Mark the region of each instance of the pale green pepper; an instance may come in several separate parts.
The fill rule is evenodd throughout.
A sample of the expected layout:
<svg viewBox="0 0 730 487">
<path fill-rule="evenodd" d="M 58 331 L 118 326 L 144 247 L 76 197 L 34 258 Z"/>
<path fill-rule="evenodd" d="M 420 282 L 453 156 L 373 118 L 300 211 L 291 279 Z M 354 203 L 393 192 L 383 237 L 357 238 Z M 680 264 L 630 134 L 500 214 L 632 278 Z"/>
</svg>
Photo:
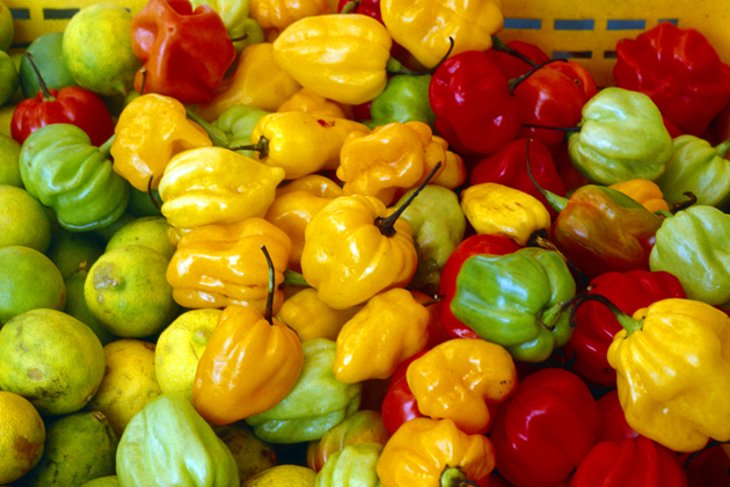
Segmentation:
<svg viewBox="0 0 730 487">
<path fill-rule="evenodd" d="M 316 477 L 315 487 L 377 487 L 379 482 L 376 467 L 383 445 L 375 442 L 349 444 L 341 450 L 332 454 Z"/>
</svg>

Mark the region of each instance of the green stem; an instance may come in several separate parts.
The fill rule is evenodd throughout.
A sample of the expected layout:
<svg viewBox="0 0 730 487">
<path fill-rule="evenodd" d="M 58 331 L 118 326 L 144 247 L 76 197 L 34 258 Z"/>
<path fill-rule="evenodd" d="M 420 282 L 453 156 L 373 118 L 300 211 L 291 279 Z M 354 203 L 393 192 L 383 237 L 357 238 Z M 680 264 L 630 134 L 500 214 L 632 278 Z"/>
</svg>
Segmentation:
<svg viewBox="0 0 730 487">
<path fill-rule="evenodd" d="M 512 48 L 505 43 L 495 35 L 491 35 L 492 43 L 492 49 L 497 50 L 495 51 L 503 52 L 517 58 L 534 68 L 539 64 L 522 53 Z"/>
<path fill-rule="evenodd" d="M 715 151 L 723 158 L 730 149 L 730 139 L 729 139 L 725 141 L 716 146 L 715 147 Z"/>
<path fill-rule="evenodd" d="M 286 269 L 284 276 L 284 284 L 287 286 L 310 287 L 302 274 L 297 272 L 290 269 Z"/>
<path fill-rule="evenodd" d="M 643 322 L 632 317 L 618 308 L 615 304 L 603 295 L 595 294 L 583 294 L 576 297 L 571 309 L 570 320 L 571 326 L 574 327 L 574 322 L 575 314 L 580 306 L 587 301 L 596 301 L 606 306 L 611 312 L 620 324 L 627 332 L 626 337 L 637 331 L 642 329 Z"/>
<path fill-rule="evenodd" d="M 101 146 L 98 147 L 99 152 L 101 152 L 104 156 L 106 159 L 109 155 L 110 151 L 113 141 L 115 140 L 116 134 L 112 134 Z"/>
<path fill-rule="evenodd" d="M 186 112 L 188 117 L 202 127 L 206 132 L 215 146 L 228 148 L 229 143 L 228 138 L 223 130 L 222 130 L 205 120 L 189 108 L 186 108 Z"/>
<path fill-rule="evenodd" d="M 343 7 L 340 12 L 342 14 L 353 13 L 360 6 L 361 2 L 360 0 L 350 0 L 350 1 L 346 3 Z"/>
<path fill-rule="evenodd" d="M 264 254 L 267 263 L 268 271 L 268 282 L 267 297 L 264 318 L 273 326 L 273 304 L 275 288 L 275 270 L 273 262 L 265 245 L 261 245 L 260 248 Z"/>
<path fill-rule="evenodd" d="M 542 187 L 535 179 L 531 169 L 530 152 L 530 146 L 533 140 L 534 139 L 528 139 L 526 143 L 526 163 L 528 175 L 532 183 L 540 193 L 540 194 L 544 196 L 550 205 L 556 212 L 560 212 L 567 206 L 568 198 L 559 195 Z"/>
<path fill-rule="evenodd" d="M 447 465 L 442 472 L 439 481 L 439 487 L 455 487 L 478 486 L 477 483 L 467 478 L 464 472 L 458 467 L 453 467 Z"/>
<path fill-rule="evenodd" d="M 420 70 L 412 70 L 406 67 L 395 58 L 389 58 L 386 65 L 386 72 L 390 75 L 396 75 L 401 74 L 417 76 L 422 75 L 428 75 L 433 74 L 436 70 L 450 55 L 454 47 L 454 39 L 450 36 L 448 39 L 450 45 L 449 48 L 439 61 L 431 68 Z"/>
<path fill-rule="evenodd" d="M 260 159 L 264 158 L 268 155 L 269 149 L 269 140 L 265 136 L 261 135 L 257 143 L 239 146 L 229 147 L 229 149 L 234 151 L 247 150 L 258 151 Z"/>
<path fill-rule="evenodd" d="M 52 101 L 56 98 L 51 94 L 49 89 L 43 78 L 41 73 L 38 67 L 35 62 L 34 58 L 31 52 L 26 51 L 25 55 L 27 58 L 34 72 L 38 82 L 40 88 L 43 95 L 43 101 Z"/>
<path fill-rule="evenodd" d="M 556 59 L 551 59 L 544 62 L 536 65 L 529 71 L 515 78 L 509 79 L 509 94 L 513 94 L 519 85 L 531 76 L 536 72 L 546 66 L 555 62 L 564 62 L 568 60 L 561 58 Z"/>
<path fill-rule="evenodd" d="M 559 127 L 539 124 L 527 123 L 523 123 L 522 126 L 526 128 L 540 129 L 547 130 L 562 131 L 568 133 L 572 133 L 580 131 L 581 127 L 577 126 L 573 127 Z"/>
</svg>

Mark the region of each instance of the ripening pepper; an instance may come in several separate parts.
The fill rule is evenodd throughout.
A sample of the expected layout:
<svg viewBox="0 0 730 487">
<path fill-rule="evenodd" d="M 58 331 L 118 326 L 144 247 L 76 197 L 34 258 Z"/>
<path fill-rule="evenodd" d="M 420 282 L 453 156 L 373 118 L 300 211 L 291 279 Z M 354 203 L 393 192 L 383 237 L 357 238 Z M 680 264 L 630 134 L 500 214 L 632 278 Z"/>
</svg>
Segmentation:
<svg viewBox="0 0 730 487">
<path fill-rule="evenodd" d="M 495 452 L 490 440 L 481 434 L 470 435 L 463 432 L 449 419 L 416 418 L 403 424 L 386 443 L 377 464 L 377 472 L 383 487 L 397 487 L 409 485 L 427 487 L 437 487 L 453 485 L 464 485 L 465 481 L 480 482 L 488 476 L 494 468 L 495 460 Z"/>
<path fill-rule="evenodd" d="M 503 235 L 513 239 L 521 246 L 525 246 L 532 235 L 539 231 L 547 232 L 550 227 L 551 221 L 550 215 L 543 203 L 533 196 L 523 191 L 498 183 L 471 184 L 460 193 L 461 207 L 466 218 L 477 233 Z"/>
<path fill-rule="evenodd" d="M 461 431 L 470 434 L 483 433 L 487 431 L 492 421 L 491 407 L 503 401 L 511 394 L 517 383 L 517 372 L 512 357 L 503 347 L 481 339 L 455 338 L 438 345 L 417 358 L 407 367 L 406 378 L 409 387 L 417 401 L 418 410 L 424 415 L 438 419 L 447 418 L 452 420 Z"/>
<path fill-rule="evenodd" d="M 273 53 L 276 64 L 291 75 L 299 84 L 325 97 L 345 104 L 360 104 L 372 100 L 385 89 L 387 78 L 386 65 L 390 55 L 391 37 L 383 24 L 365 14 L 326 14 L 301 18 L 285 28 L 273 42 Z"/>
<path fill-rule="evenodd" d="M 413 241 L 410 225 L 376 198 L 363 195 L 350 195 L 335 198 L 319 211 L 306 226 L 304 247 L 302 251 L 301 265 L 304 278 L 312 287 L 316 288 L 322 301 L 336 309 L 344 309 L 363 303 L 381 291 L 407 284 L 415 273 L 417 266 L 417 254 Z"/>
<path fill-rule="evenodd" d="M 236 50 L 218 13 L 208 5 L 200 5 L 194 9 L 188 0 L 149 0 L 143 9 L 132 18 L 131 39 L 133 52 L 144 63 L 135 77 L 135 89 L 141 93 L 158 93 L 172 97 L 183 103 L 204 103 L 213 99 L 228 69 L 236 59 Z"/>
<path fill-rule="evenodd" d="M 281 322 L 268 316 L 249 306 L 229 305 L 223 309 L 216 326 L 211 332 L 197 366 L 192 392 L 192 401 L 197 411 L 210 423 L 216 425 L 230 424 L 269 409 L 289 394 L 298 379 L 304 365 L 304 357 L 300 339 L 294 331 Z"/>
<path fill-rule="evenodd" d="M 589 100 L 583 107 L 579 130 L 568 136 L 568 150 L 574 166 L 591 182 L 608 185 L 625 180 L 639 178 L 653 180 L 661 176 L 672 153 L 672 139 L 663 122 L 660 111 L 649 97 L 641 93 L 616 87 L 609 87 L 601 90 Z"/>
<path fill-rule="evenodd" d="M 419 121 L 432 126 L 434 122 L 434 114 L 428 101 L 428 92 L 431 80 L 431 74 L 414 75 L 408 74 L 396 74 L 388 79 L 385 89 L 372 101 L 370 111 L 372 119 L 367 123 L 371 126 L 383 125 L 393 122 L 400 122 Z"/>
<path fill-rule="evenodd" d="M 291 180 L 326 169 L 334 169 L 340 164 L 340 151 L 348 135 L 353 132 L 370 132 L 365 125 L 349 119 L 325 117 L 315 113 L 307 113 L 302 111 L 273 112 L 263 116 L 255 126 L 251 136 L 255 147 L 247 147 L 258 151 L 258 160 L 267 165 L 279 167 L 285 170 L 285 179 Z"/>
<path fill-rule="evenodd" d="M 233 39 L 246 35 L 251 36 L 251 26 L 249 15 L 250 11 L 249 6 L 249 1 L 229 0 L 189 0 L 193 9 L 204 4 L 209 6 L 217 12 L 221 19 L 225 27 L 229 37 Z"/>
<path fill-rule="evenodd" d="M 528 362 L 541 362 L 549 357 L 554 348 L 561 347 L 569 340 L 572 330 L 564 306 L 576 293 L 576 283 L 563 257 L 555 251 L 534 247 L 528 247 L 503 255 L 474 255 L 464 261 L 458 272 L 450 306 L 454 316 L 477 333 L 483 339 L 504 346 L 516 360 Z"/>
<path fill-rule="evenodd" d="M 312 114 L 315 114 L 329 118 L 349 118 L 345 108 L 340 104 L 328 99 L 321 95 L 307 88 L 302 88 L 278 107 L 277 111 L 281 112 L 297 110 Z"/>
<path fill-rule="evenodd" d="M 114 170 L 128 181 L 136 189 L 144 192 L 157 188 L 166 166 L 174 154 L 187 149 L 211 146 L 212 142 L 206 132 L 197 124 L 187 118 L 185 106 L 179 101 L 171 97 L 152 93 L 138 96 L 127 104 L 120 114 L 115 129 L 115 137 L 111 147 L 111 154 L 114 159 Z"/>
<path fill-rule="evenodd" d="M 628 423 L 638 433 L 676 451 L 692 452 L 703 448 L 710 438 L 724 443 L 730 440 L 730 316 L 707 303 L 690 299 L 669 298 L 661 300 L 637 311 L 632 317 L 614 310 L 623 328 L 616 334 L 607 354 L 609 364 L 616 369 L 618 395 Z"/>
<path fill-rule="evenodd" d="M 316 289 L 307 287 L 298 291 L 284 300 L 277 314 L 277 318 L 291 328 L 296 331 L 302 341 L 314 338 L 326 338 L 335 341 L 341 329 L 359 310 L 359 306 L 340 310 L 334 309 L 329 306 L 320 299 Z"/>
<path fill-rule="evenodd" d="M 250 15 L 253 19 L 257 20 L 264 29 L 276 29 L 280 31 L 284 29 L 295 21 L 305 17 L 322 15 L 332 12 L 331 2 L 327 0 L 305 0 L 294 2 L 283 0 L 249 0 L 250 4 Z"/>
<path fill-rule="evenodd" d="M 227 225 L 207 225 L 195 227 L 181 236 L 167 269 L 167 280 L 173 288 L 173 297 L 177 303 L 186 308 L 220 308 L 233 304 L 252 307 L 263 313 L 266 305 L 268 268 L 265 260 L 250 256 L 259 256 L 262 244 L 267 247 L 276 270 L 276 290 L 274 294 L 274 312 L 278 311 L 283 299 L 283 291 L 277 287 L 283 282 L 291 244 L 289 237 L 281 230 L 262 218 L 254 217 Z"/>
<path fill-rule="evenodd" d="M 361 402 L 362 385 L 358 383 L 354 384 L 345 384 L 336 380 L 333 371 L 336 343 L 323 337 L 302 342 L 304 357 L 304 366 L 298 380 L 289 394 L 274 406 L 266 411 L 247 417 L 245 422 L 252 427 L 255 435 L 266 442 L 290 444 L 318 440 L 328 431 L 358 410 Z"/>
<path fill-rule="evenodd" d="M 470 0 L 458 2 L 434 2 L 426 0 L 416 0 L 408 2 L 402 2 L 395 0 L 380 0 L 380 7 L 382 19 L 394 41 L 404 47 L 426 68 L 433 68 L 449 50 L 449 38 L 453 39 L 453 48 L 450 54 L 457 54 L 468 50 L 487 51 L 492 45 L 492 36 L 503 27 L 503 19 L 500 2 L 493 0 Z"/>
<path fill-rule="evenodd" d="M 639 203 L 648 210 L 654 213 L 661 212 L 668 212 L 670 208 L 668 203 L 664 197 L 662 190 L 657 183 L 646 179 L 629 179 L 608 186 L 625 194 Z"/>
<path fill-rule="evenodd" d="M 43 204 L 53 210 L 60 225 L 67 230 L 78 232 L 103 228 L 109 226 L 119 219 L 127 207 L 130 191 L 129 183 L 113 171 L 109 153 L 110 140 L 100 147 L 92 145 L 89 137 L 79 126 L 63 123 L 45 125 L 32 133 L 21 146 L 18 165 L 21 179 L 26 190 Z"/>
<path fill-rule="evenodd" d="M 252 143 L 251 135 L 256 125 L 261 118 L 271 112 L 250 105 L 234 104 L 226 109 L 212 122 L 212 126 L 222 132 L 224 144 L 221 145 L 228 148 L 236 147 Z M 256 158 L 256 152 L 251 150 L 239 150 L 238 153 L 254 159 Z"/>
<path fill-rule="evenodd" d="M 393 288 L 377 294 L 369 299 L 366 303 L 342 328 L 336 338 L 336 353 L 333 367 L 336 380 L 345 383 L 354 383 L 372 379 L 386 379 L 390 377 L 401 362 L 425 348 L 428 340 L 427 332 L 430 315 L 426 308 L 416 300 L 412 293 L 402 288 Z"/>
<path fill-rule="evenodd" d="M 384 445 L 378 443 L 371 442 L 351 444 L 347 445 L 339 451 L 335 452 L 330 456 L 322 469 L 317 475 L 314 487 L 377 487 L 381 486 L 376 470 L 376 466 Z"/>
<path fill-rule="evenodd" d="M 180 152 L 171 158 L 166 167 L 158 188 L 159 194 L 163 202 L 161 210 L 170 225 L 176 228 L 187 229 L 203 225 L 218 224 L 231 224 L 253 217 L 263 217 L 275 197 L 277 185 L 284 179 L 284 169 L 268 166 L 230 150 L 220 147 L 201 147 Z"/>
<path fill-rule="evenodd" d="M 677 277 L 689 298 L 720 306 L 730 306 L 730 249 L 727 244 L 730 240 L 730 215 L 714 207 L 705 205 L 693 205 L 665 219 L 656 233 L 656 240 L 649 257 L 650 270 L 669 272 Z"/>
<path fill-rule="evenodd" d="M 673 140 L 673 152 L 667 163 L 665 171 L 657 181 L 669 202 L 678 203 L 686 199 L 685 193 L 689 191 L 697 198 L 696 204 L 724 207 L 730 202 L 730 161 L 726 158 L 730 148 L 730 139 L 714 147 L 707 140 L 691 135 L 681 135 Z"/>
</svg>

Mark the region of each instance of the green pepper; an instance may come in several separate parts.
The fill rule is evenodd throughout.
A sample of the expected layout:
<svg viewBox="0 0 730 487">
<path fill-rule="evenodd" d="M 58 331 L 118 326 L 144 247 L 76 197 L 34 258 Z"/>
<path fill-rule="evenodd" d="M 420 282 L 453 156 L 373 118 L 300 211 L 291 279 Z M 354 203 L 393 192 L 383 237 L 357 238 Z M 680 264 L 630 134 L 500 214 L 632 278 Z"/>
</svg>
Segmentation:
<svg viewBox="0 0 730 487">
<path fill-rule="evenodd" d="M 588 179 L 592 182 L 608 185 L 627 180 L 639 178 L 653 180 L 661 175 L 672 152 L 672 138 L 664 125 L 661 113 L 649 96 L 638 92 L 615 87 L 609 87 L 601 90 L 584 105 L 579 130 L 570 134 L 568 141 L 569 156 L 574 166 Z"/>
<path fill-rule="evenodd" d="M 213 9 L 219 14 L 229 36 L 239 52 L 247 45 L 264 41 L 264 34 L 263 29 L 258 22 L 250 17 L 249 0 L 189 0 L 193 10 L 201 5 L 207 5 Z"/>
<path fill-rule="evenodd" d="M 383 445 L 375 442 L 349 444 L 341 450 L 331 455 L 322 469 L 317 475 L 314 487 L 377 487 L 379 483 L 376 467 Z"/>
<path fill-rule="evenodd" d="M 665 172 L 656 182 L 660 187 L 666 200 L 671 203 L 677 203 L 686 200 L 685 192 L 691 192 L 697 199 L 696 204 L 722 207 L 730 203 L 730 161 L 725 156 L 730 148 L 730 139 L 714 147 L 707 140 L 691 135 L 680 135 L 674 139 L 672 155 L 667 164 Z"/>
<path fill-rule="evenodd" d="M 356 412 L 360 406 L 362 387 L 361 383 L 347 384 L 336 381 L 333 369 L 335 358 L 336 342 L 322 337 L 303 341 L 304 364 L 302 372 L 294 387 L 284 399 L 271 408 L 261 413 L 250 416 L 245 420 L 253 429 L 255 435 L 265 442 L 289 444 L 316 440 L 321 438 L 328 430 Z"/>
<path fill-rule="evenodd" d="M 435 116 L 430 106 L 428 94 L 431 78 L 430 74 L 417 75 L 403 74 L 396 74 L 389 79 L 385 88 L 371 103 L 371 114 L 372 120 L 367 123 L 371 127 L 394 122 L 420 121 L 433 126 Z"/>
<path fill-rule="evenodd" d="M 46 206 L 54 210 L 61 226 L 71 231 L 91 231 L 111 225 L 123 214 L 129 201 L 130 189 L 129 183 L 112 169 L 112 163 L 108 156 L 111 143 L 111 139 L 99 147 L 92 146 L 89 137 L 84 131 L 75 125 L 59 123 L 47 125 L 33 132 L 22 145 L 19 162 L 20 174 L 26 189 Z"/>
<path fill-rule="evenodd" d="M 558 252 L 535 247 L 527 247 L 510 254 L 498 255 L 477 254 L 466 259 L 458 271 L 451 309 L 454 316 L 485 340 L 504 346 L 516 360 L 527 362 L 540 362 L 548 358 L 554 349 L 567 343 L 572 333 L 569 321 L 569 313 L 565 312 L 565 304 L 575 296 L 576 284 L 567 265 Z"/>
<path fill-rule="evenodd" d="M 270 112 L 253 106 L 240 104 L 234 104 L 227 109 L 211 124 L 224 132 L 226 140 L 226 146 L 233 148 L 252 144 L 251 135 L 255 126 L 262 117 L 270 113 Z M 242 150 L 237 152 L 257 160 L 257 153 L 252 150 Z"/>
<path fill-rule="evenodd" d="M 464 237 L 466 225 L 466 219 L 460 206 L 458 197 L 455 192 L 442 186 L 434 185 L 426 185 L 400 216 L 411 225 L 412 233 L 418 256 L 418 265 L 416 273 L 410 284 L 414 289 L 437 288 L 440 277 L 440 271 L 448 258 Z M 405 194 L 395 206 L 400 207 L 408 198 L 414 190 Z"/>
<path fill-rule="evenodd" d="M 656 233 L 655 242 L 649 261 L 651 271 L 666 271 L 676 276 L 684 289 L 688 298 L 727 308 L 730 304 L 730 234 L 730 215 L 712 206 L 706 205 L 693 205 L 665 219 Z"/>
<path fill-rule="evenodd" d="M 196 411 L 189 400 L 181 395 L 167 393 L 149 401 L 127 424 L 117 447 L 116 470 L 120 486 L 166 486 L 195 487 L 199 486 L 218 487 L 239 487 L 240 483 L 237 464 L 231 452 L 224 442 L 217 436 L 212 428 Z"/>
</svg>

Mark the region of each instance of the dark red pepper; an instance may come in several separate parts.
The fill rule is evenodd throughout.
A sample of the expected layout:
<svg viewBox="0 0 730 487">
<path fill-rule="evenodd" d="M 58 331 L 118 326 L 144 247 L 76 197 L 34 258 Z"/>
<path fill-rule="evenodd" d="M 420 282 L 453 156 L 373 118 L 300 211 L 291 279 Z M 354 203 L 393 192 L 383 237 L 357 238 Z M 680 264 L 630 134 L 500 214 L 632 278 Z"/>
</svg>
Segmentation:
<svg viewBox="0 0 730 487">
<path fill-rule="evenodd" d="M 188 0 L 149 0 L 146 6 L 132 19 L 132 47 L 136 56 L 144 62 L 135 79 L 135 89 L 147 93 L 157 93 L 173 97 L 183 103 L 204 103 L 213 99 L 228 69 L 236 58 L 236 50 L 218 13 L 208 5 L 200 5 L 194 9 Z"/>
<path fill-rule="evenodd" d="M 381 410 L 381 414 L 385 428 L 391 435 L 404 423 L 413 419 L 424 416 L 418 408 L 416 399 L 407 383 L 406 374 L 408 366 L 415 360 L 427 352 L 424 350 L 410 357 L 399 365 L 391 376 L 388 386 L 382 401 Z"/>
<path fill-rule="evenodd" d="M 599 398 L 597 402 L 602 419 L 602 432 L 600 436 L 600 441 L 611 441 L 618 442 L 639 436 L 637 432 L 631 428 L 626 420 L 624 412 L 619 400 L 617 390 L 612 389 Z"/>
</svg>

